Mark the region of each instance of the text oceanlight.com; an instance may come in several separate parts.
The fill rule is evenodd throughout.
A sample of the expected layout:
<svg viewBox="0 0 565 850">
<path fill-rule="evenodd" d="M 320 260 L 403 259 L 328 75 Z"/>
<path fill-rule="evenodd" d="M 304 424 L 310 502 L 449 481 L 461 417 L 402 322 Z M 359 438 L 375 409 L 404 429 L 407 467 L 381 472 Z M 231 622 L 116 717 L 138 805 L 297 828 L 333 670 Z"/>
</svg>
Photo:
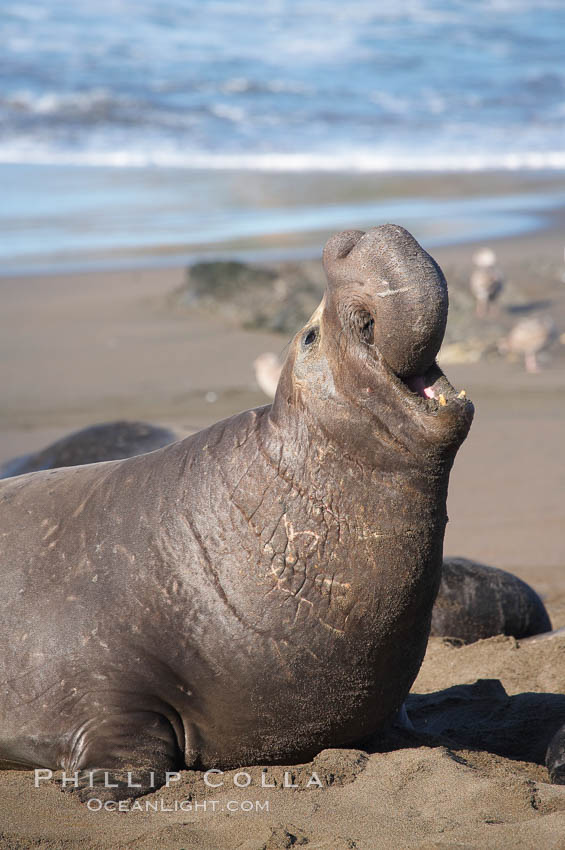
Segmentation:
<svg viewBox="0 0 565 850">
<path fill-rule="evenodd" d="M 231 800 L 223 803 L 218 800 L 176 800 L 168 803 L 163 800 L 107 800 L 103 801 L 98 798 L 92 798 L 85 804 L 90 811 L 148 812 L 169 813 L 179 812 L 206 813 L 215 813 L 223 811 L 248 813 L 255 812 L 270 812 L 269 800 L 257 801 L 246 800 L 240 801 Z"/>
</svg>

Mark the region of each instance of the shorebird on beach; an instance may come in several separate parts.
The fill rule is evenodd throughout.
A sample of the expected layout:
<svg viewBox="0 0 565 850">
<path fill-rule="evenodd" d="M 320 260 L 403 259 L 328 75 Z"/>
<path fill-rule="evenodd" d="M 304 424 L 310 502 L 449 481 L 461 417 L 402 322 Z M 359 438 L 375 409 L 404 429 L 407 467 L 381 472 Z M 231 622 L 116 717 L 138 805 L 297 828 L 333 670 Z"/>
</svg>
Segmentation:
<svg viewBox="0 0 565 850">
<path fill-rule="evenodd" d="M 484 319 L 489 312 L 489 308 L 499 296 L 503 287 L 504 279 L 496 263 L 496 256 L 493 250 L 489 248 L 482 248 L 473 255 L 473 268 L 470 278 L 470 288 L 476 301 L 476 315 Z"/>
<path fill-rule="evenodd" d="M 551 317 L 532 317 L 523 320 L 514 326 L 506 338 L 499 343 L 499 349 L 501 353 L 518 355 L 524 357 L 526 371 L 530 373 L 536 373 L 540 371 L 538 356 L 542 351 L 546 350 L 557 336 L 557 329 Z"/>
<path fill-rule="evenodd" d="M 269 397 L 274 398 L 276 391 L 282 368 L 278 356 L 272 352 L 264 352 L 257 357 L 254 361 L 254 370 L 257 383 L 262 391 Z"/>
</svg>

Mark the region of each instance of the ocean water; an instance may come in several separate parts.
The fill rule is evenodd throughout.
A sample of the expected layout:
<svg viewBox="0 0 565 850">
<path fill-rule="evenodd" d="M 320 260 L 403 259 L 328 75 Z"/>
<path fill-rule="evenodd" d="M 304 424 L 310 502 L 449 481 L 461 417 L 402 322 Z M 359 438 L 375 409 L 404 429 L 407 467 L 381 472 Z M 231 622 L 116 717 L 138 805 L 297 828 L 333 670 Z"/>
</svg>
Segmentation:
<svg viewBox="0 0 565 850">
<path fill-rule="evenodd" d="M 119 224 L 113 247 L 147 245 L 142 228 L 136 231 L 136 206 L 162 205 L 161 182 L 146 175 L 157 169 L 186 169 L 208 173 L 243 170 L 300 174 L 312 170 L 342 172 L 565 168 L 565 2 L 561 0 L 380 0 L 262 0 L 81 0 L 4 0 L 0 17 L 0 178 L 5 186 L 3 216 L 11 233 L 2 236 L 0 261 L 49 253 L 49 232 L 53 238 L 51 254 L 72 252 L 78 245 L 64 210 L 77 211 L 77 186 L 81 186 L 83 216 L 94 220 L 102 204 Z M 176 203 L 177 222 L 168 236 L 201 221 L 202 203 L 187 189 Z M 142 171 L 129 208 L 122 188 L 131 178 L 108 179 L 106 169 Z M 204 189 L 201 179 L 194 180 L 195 192 L 212 193 L 212 206 L 226 200 L 213 177 Z M 88 247 L 112 242 L 111 227 L 103 239 L 95 227 Z M 27 217 L 41 226 L 16 226 Z M 206 221 L 197 241 L 206 241 Z"/>
<path fill-rule="evenodd" d="M 240 172 L 70 166 L 0 166 L 0 182 L 5 190 L 0 210 L 0 276 L 38 272 L 190 263 L 199 259 L 224 258 L 259 260 L 319 257 L 325 240 L 334 232 L 347 228 L 365 228 L 388 221 L 404 225 L 428 249 L 449 243 L 488 239 L 526 232 L 541 227 L 553 209 L 565 206 L 565 179 L 554 186 L 535 175 L 530 186 L 526 180 L 520 192 L 440 194 L 410 193 L 410 180 L 395 194 L 394 184 L 380 186 L 378 176 L 362 191 L 349 175 L 263 174 Z"/>
</svg>

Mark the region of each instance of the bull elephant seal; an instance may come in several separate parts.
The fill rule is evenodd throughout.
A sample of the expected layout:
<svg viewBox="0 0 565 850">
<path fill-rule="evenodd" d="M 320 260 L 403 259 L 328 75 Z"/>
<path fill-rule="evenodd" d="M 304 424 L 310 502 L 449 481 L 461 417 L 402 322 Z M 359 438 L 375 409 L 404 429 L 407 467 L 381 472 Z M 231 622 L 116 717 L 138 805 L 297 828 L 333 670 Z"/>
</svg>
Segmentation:
<svg viewBox="0 0 565 850">
<path fill-rule="evenodd" d="M 379 730 L 401 707 L 423 659 L 441 570 L 448 478 L 457 449 L 467 434 L 473 414 L 472 403 L 453 388 L 435 363 L 447 319 L 446 280 L 435 262 L 402 227 L 385 225 L 366 232 L 348 231 L 331 238 L 323 254 L 328 283 L 322 303 L 290 347 L 273 404 L 241 413 L 155 452 L 125 460 L 31 474 L 0 484 L 0 547 L 2 568 L 0 634 L 2 675 L 0 757 L 11 764 L 80 771 L 135 769 L 134 788 L 109 789 L 111 797 L 146 793 L 152 770 L 156 781 L 179 766 L 226 768 L 259 762 L 282 763 L 306 761 L 323 748 L 350 745 Z"/>
<path fill-rule="evenodd" d="M 543 602 L 535 591 L 525 582 L 508 572 L 463 558 L 445 558 L 443 564 L 441 582 L 433 610 L 431 634 L 435 636 L 450 636 L 468 643 L 500 634 L 523 638 L 551 631 L 551 623 Z"/>
<path fill-rule="evenodd" d="M 72 433 L 51 444 L 38 452 L 15 458 L 0 466 L 0 479 L 42 470 L 92 463 L 129 457 L 155 450 L 177 440 L 177 435 L 169 429 L 141 422 L 116 421 L 93 425 Z"/>
</svg>

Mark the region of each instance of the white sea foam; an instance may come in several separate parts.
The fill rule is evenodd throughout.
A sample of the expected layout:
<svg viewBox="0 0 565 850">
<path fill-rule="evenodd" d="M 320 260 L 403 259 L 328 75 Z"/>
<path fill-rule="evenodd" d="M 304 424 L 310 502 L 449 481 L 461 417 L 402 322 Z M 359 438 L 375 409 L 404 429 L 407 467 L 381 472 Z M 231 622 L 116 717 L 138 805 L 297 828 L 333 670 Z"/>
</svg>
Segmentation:
<svg viewBox="0 0 565 850">
<path fill-rule="evenodd" d="M 71 113 L 75 116 L 88 114 L 91 110 L 109 106 L 116 106 L 121 102 L 125 102 L 124 98 L 119 99 L 106 89 L 98 88 L 83 92 L 60 93 L 52 91 L 44 92 L 38 95 L 28 90 L 19 90 L 0 98 L 0 104 L 33 114 L 42 115 L 60 115 Z"/>
<path fill-rule="evenodd" d="M 244 121 L 246 117 L 246 112 L 243 108 L 223 103 L 220 103 L 210 106 L 210 112 L 217 117 L 223 119 L 236 123 L 240 123 Z"/>
<path fill-rule="evenodd" d="M 5 236 L 0 256 L 62 253 L 187 244 L 187 234 L 199 242 L 355 222 L 397 218 L 422 228 L 434 211 L 429 202 L 391 210 L 330 206 L 297 211 L 295 203 L 280 213 L 256 205 L 258 194 L 248 191 L 243 201 L 232 185 L 253 182 L 223 179 L 222 171 L 291 172 L 444 172 L 496 170 L 565 170 L 565 66 L 563 62 L 564 0 L 478 0 L 474 3 L 399 0 L 267 0 L 259 5 L 251 0 L 167 0 L 103 0 L 66 3 L 62 0 L 6 0 L 0 22 L 4 84 L 0 93 L 0 167 L 5 188 L 0 223 Z M 537 225 L 534 199 L 510 197 L 491 206 L 486 198 L 478 209 L 473 199 L 434 213 L 442 238 L 482 233 L 512 232 Z M 15 164 L 62 166 L 58 168 L 15 168 Z M 112 174 L 96 171 L 95 166 L 116 168 Z M 131 171 L 147 168 L 149 180 Z M 513 204 L 522 205 L 519 224 Z"/>
<path fill-rule="evenodd" d="M 63 151 L 22 144 L 0 144 L 0 163 L 13 164 L 137 168 L 150 167 L 208 170 L 221 170 L 271 172 L 352 172 L 371 173 L 394 172 L 476 172 L 488 170 L 565 170 L 565 150 L 508 152 L 446 153 L 439 152 L 433 154 L 357 151 L 353 150 L 335 154 L 327 154 L 310 152 L 212 153 L 199 151 L 181 152 L 173 148 L 132 150 L 128 149 Z M 233 121 L 240 116 L 230 116 Z"/>
<path fill-rule="evenodd" d="M 61 0 L 8 0 L 0 25 L 5 83 L 0 94 L 0 161 L 98 165 L 183 167 L 305 171 L 474 170 L 489 168 L 562 168 L 565 147 L 564 74 L 562 34 L 565 20 L 564 0 L 478 0 L 473 4 L 419 0 L 382 0 L 377 4 L 368 0 L 269 0 L 258 5 L 250 0 L 172 0 L 160 5 L 151 0 L 131 0 L 66 3 Z"/>
</svg>

